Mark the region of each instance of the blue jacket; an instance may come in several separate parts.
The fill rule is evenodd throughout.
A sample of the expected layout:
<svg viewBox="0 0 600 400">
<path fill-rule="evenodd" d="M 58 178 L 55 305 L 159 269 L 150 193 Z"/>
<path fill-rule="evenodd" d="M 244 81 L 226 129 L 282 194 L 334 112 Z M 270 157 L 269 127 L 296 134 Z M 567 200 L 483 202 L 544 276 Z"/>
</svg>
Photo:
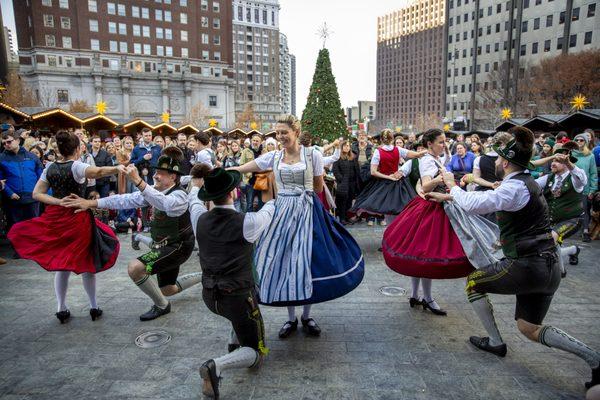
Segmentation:
<svg viewBox="0 0 600 400">
<path fill-rule="evenodd" d="M 157 164 L 162 150 L 161 147 L 151 142 L 151 145 L 147 147 L 144 145 L 137 144 L 132 151 L 130 161 L 133 164 L 139 167 L 139 164 L 142 164 L 148 161 L 151 167 L 155 167 Z M 151 151 L 152 157 L 150 160 L 146 160 L 142 157 L 146 154 Z"/>
<path fill-rule="evenodd" d="M 18 194 L 21 198 L 19 202 L 24 204 L 34 202 L 32 195 L 33 190 L 37 182 L 43 171 L 43 167 L 39 159 L 33 154 L 20 147 L 16 154 L 10 151 L 5 151 L 0 154 L 0 180 L 6 180 L 4 192 L 9 197 L 14 193 Z"/>
<path fill-rule="evenodd" d="M 474 161 L 476 157 L 474 153 L 468 151 L 462 159 L 458 154 L 454 154 L 451 159 L 450 163 L 445 167 L 449 172 L 468 173 L 472 173 L 473 169 Z"/>
<path fill-rule="evenodd" d="M 137 211 L 134 207 L 133 209 L 123 209 L 118 211 L 117 218 L 116 217 L 117 222 L 126 222 L 128 218 L 131 218 L 134 222 L 137 217 L 136 212 Z"/>
</svg>

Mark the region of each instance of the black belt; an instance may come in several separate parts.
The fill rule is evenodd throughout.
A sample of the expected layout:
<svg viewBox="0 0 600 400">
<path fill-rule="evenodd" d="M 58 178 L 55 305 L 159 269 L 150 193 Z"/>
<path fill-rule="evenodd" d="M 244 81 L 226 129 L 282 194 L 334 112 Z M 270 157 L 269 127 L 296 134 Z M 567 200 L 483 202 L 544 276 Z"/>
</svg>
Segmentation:
<svg viewBox="0 0 600 400">
<path fill-rule="evenodd" d="M 556 245 L 553 238 L 551 233 L 550 233 L 533 236 L 515 238 L 515 246 L 516 252 L 518 257 L 524 257 L 538 255 L 544 252 L 556 249 Z"/>
</svg>

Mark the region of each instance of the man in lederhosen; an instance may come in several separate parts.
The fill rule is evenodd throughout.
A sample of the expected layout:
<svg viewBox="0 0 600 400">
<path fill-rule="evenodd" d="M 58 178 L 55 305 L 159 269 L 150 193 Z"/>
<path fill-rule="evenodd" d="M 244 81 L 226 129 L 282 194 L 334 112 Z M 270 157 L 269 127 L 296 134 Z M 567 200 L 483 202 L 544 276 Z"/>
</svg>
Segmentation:
<svg viewBox="0 0 600 400">
<path fill-rule="evenodd" d="M 133 193 L 111 196 L 97 200 L 85 200 L 73 196 L 68 206 L 84 209 L 91 208 L 126 209 L 154 206 L 154 212 L 151 224 L 151 240 L 147 243 L 151 248 L 149 252 L 129 262 L 128 272 L 131 279 L 154 303 L 150 310 L 140 316 L 140 320 L 149 321 L 169 313 L 172 306 L 165 296 L 172 296 L 200 282 L 202 273 L 193 273 L 178 278 L 180 266 L 190 257 L 194 248 L 194 236 L 190 220 L 187 194 L 180 184 L 183 156 L 181 150 L 176 147 L 167 147 L 162 152 L 157 164 L 153 178 L 154 185 L 147 184 L 140 176 L 136 166 L 130 165 L 127 169 L 127 177 L 140 190 Z"/>
</svg>

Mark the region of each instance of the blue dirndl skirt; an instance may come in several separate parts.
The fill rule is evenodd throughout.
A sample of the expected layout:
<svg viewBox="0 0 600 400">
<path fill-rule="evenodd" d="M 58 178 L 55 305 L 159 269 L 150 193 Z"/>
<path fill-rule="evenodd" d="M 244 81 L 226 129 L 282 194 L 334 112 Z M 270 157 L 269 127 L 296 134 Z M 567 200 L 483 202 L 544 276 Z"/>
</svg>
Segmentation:
<svg viewBox="0 0 600 400">
<path fill-rule="evenodd" d="M 299 300 L 274 301 L 266 302 L 261 299 L 261 304 L 266 304 L 272 306 L 292 306 L 321 303 L 341 297 L 351 292 L 361 283 L 364 276 L 364 259 L 360 248 L 355 240 L 348 231 L 325 210 L 317 195 L 312 193 L 312 239 L 309 235 L 305 240 L 312 240 L 310 259 L 310 270 L 312 281 L 312 293 L 310 297 Z M 272 251 L 285 251 L 286 243 L 281 243 Z"/>
</svg>

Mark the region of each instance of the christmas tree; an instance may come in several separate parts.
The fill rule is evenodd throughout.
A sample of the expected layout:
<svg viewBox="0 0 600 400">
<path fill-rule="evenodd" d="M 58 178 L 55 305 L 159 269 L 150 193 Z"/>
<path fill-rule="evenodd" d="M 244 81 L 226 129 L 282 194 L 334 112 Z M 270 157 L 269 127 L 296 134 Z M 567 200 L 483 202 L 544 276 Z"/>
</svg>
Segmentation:
<svg viewBox="0 0 600 400">
<path fill-rule="evenodd" d="M 314 74 L 307 101 L 307 103 L 302 115 L 302 126 L 303 130 L 309 133 L 316 139 L 327 139 L 331 141 L 348 134 L 344 113 L 342 109 L 336 83 L 332 71 L 328 49 L 322 48 L 319 53 Z"/>
</svg>

